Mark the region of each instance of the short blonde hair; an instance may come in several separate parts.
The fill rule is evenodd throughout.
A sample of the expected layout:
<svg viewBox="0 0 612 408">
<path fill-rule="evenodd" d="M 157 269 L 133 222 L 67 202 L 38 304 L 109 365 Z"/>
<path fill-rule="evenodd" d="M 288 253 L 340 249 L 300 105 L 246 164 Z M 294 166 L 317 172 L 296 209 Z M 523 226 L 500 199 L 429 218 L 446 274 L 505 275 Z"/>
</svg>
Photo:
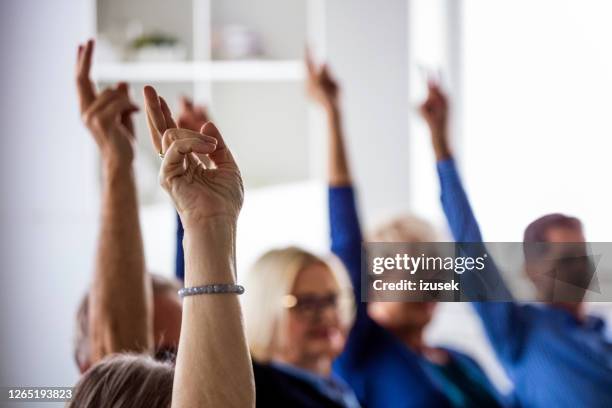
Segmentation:
<svg viewBox="0 0 612 408">
<path fill-rule="evenodd" d="M 290 294 L 299 272 L 308 267 L 315 264 L 322 264 L 327 266 L 332 273 L 338 285 L 342 301 L 339 305 L 341 323 L 347 330 L 351 326 L 354 315 L 354 301 L 351 284 L 346 270 L 338 259 L 332 256 L 325 259 L 298 247 L 286 247 L 286 248 L 270 250 L 262 255 L 251 268 L 245 280 L 245 293 L 243 297 L 243 311 L 245 318 L 247 338 L 252 356 L 258 361 L 264 363 L 270 360 L 275 344 L 281 320 L 285 317 L 286 309 L 283 304 L 284 296 Z"/>
<path fill-rule="evenodd" d="M 419 217 L 411 214 L 404 214 L 389 220 L 381 224 L 375 229 L 371 233 L 368 237 L 368 241 L 373 242 L 395 242 L 416 243 L 437 242 L 439 237 L 435 229 L 430 223 Z"/>
</svg>

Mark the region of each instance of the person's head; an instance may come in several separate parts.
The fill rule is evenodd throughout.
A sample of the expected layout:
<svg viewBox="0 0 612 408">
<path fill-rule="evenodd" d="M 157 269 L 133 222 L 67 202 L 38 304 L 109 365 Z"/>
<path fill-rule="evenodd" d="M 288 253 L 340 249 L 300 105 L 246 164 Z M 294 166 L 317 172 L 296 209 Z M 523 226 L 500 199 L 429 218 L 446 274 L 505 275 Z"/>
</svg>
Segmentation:
<svg viewBox="0 0 612 408">
<path fill-rule="evenodd" d="M 277 361 L 308 369 L 311 363 L 330 361 L 341 352 L 344 346 L 346 335 L 353 319 L 353 308 L 350 285 L 346 272 L 336 260 L 327 261 L 307 251 L 294 247 L 268 251 L 257 260 L 247 277 L 245 294 L 243 299 L 247 337 L 253 358 L 263 363 Z"/>
<path fill-rule="evenodd" d="M 590 279 L 587 262 L 581 262 L 586 260 L 585 239 L 582 223 L 577 218 L 558 213 L 554 213 L 540 217 L 528 225 L 524 232 L 523 247 L 526 263 L 526 272 L 534 284 L 541 300 L 551 300 L 556 296 L 570 300 L 581 300 Z M 563 285 L 564 282 L 576 284 L 572 286 L 565 285 L 565 290 L 554 287 L 557 283 Z"/>
<path fill-rule="evenodd" d="M 369 302 L 368 307 L 368 313 L 370 317 L 383 327 L 393 331 L 403 331 L 422 330 L 431 320 L 437 304 L 433 302 Z M 434 228 L 426 221 L 414 215 L 404 215 L 392 219 L 378 226 L 368 237 L 368 242 L 409 243 L 429 243 L 438 241 L 438 236 Z"/>
<path fill-rule="evenodd" d="M 153 295 L 153 315 L 155 348 L 156 358 L 163 360 L 175 356 L 180 334 L 182 314 L 182 306 L 177 292 L 180 288 L 178 281 L 150 273 L 152 281 Z M 81 301 L 76 316 L 76 327 L 74 343 L 74 357 L 81 373 L 85 372 L 91 365 L 89 318 L 89 294 L 85 293 Z"/>
<path fill-rule="evenodd" d="M 171 403 L 174 369 L 173 364 L 166 362 L 159 362 L 148 356 L 132 354 L 116 354 L 103 359 L 85 372 L 75 387 L 72 400 L 66 407 L 71 408 L 108 406 L 118 408 L 129 408 L 170 407 Z"/>
</svg>

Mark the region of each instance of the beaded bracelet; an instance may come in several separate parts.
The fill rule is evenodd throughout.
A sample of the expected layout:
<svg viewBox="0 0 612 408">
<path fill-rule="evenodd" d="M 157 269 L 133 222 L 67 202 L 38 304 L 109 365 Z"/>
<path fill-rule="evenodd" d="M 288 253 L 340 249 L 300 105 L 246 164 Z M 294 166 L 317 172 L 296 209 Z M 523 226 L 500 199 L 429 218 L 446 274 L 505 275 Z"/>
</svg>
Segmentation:
<svg viewBox="0 0 612 408">
<path fill-rule="evenodd" d="M 242 285 L 228 284 L 209 284 L 200 286 L 183 288 L 178 291 L 178 295 L 182 298 L 186 296 L 190 296 L 204 294 L 232 294 L 234 293 L 239 295 L 243 294 L 245 290 Z"/>
</svg>

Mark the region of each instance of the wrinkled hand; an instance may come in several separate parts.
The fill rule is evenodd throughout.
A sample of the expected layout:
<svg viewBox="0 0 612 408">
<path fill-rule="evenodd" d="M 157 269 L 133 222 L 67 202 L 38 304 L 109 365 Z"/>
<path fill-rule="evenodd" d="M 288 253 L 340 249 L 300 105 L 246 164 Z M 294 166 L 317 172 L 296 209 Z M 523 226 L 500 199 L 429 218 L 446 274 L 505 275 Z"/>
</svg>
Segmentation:
<svg viewBox="0 0 612 408">
<path fill-rule="evenodd" d="M 307 92 L 313 99 L 327 109 L 337 107 L 339 92 L 339 87 L 335 79 L 331 76 L 327 64 L 324 64 L 318 67 L 315 64 L 309 52 L 307 50 L 305 57 L 305 62 L 307 70 Z"/>
<path fill-rule="evenodd" d="M 244 191 L 240 171 L 231 153 L 224 142 L 220 133 L 212 122 L 208 122 L 197 132 L 191 130 L 177 128 L 168 105 L 163 98 L 158 96 L 154 88 L 147 86 L 144 90 L 146 111 L 153 144 L 157 152 L 161 152 L 164 156 L 159 177 L 161 186 L 171 195 L 185 228 L 198 227 L 212 218 L 226 217 L 235 222 L 242 206 Z M 213 165 L 207 168 L 198 155 L 208 155 Z"/>
<path fill-rule="evenodd" d="M 76 78 L 81 116 L 83 121 L 93 136 L 100 150 L 103 160 L 106 164 L 121 165 L 131 165 L 134 157 L 134 128 L 131 116 L 134 112 L 138 111 L 138 107 L 130 100 L 128 87 L 127 83 L 120 83 L 115 87 L 111 87 L 98 94 L 93 83 L 90 78 L 90 73 L 94 44 L 93 40 L 89 40 L 85 45 L 79 45 L 76 69 Z"/>
<path fill-rule="evenodd" d="M 427 123 L 430 129 L 432 138 L 432 142 L 436 155 L 439 160 L 447 158 L 451 155 L 448 143 L 448 118 L 449 114 L 448 101 L 446 96 L 436 82 L 430 80 L 428 83 L 428 94 L 427 98 L 420 108 L 421 115 Z"/>
<path fill-rule="evenodd" d="M 194 105 L 192 101 L 189 98 L 182 96 L 180 102 L 181 107 L 177 122 L 179 128 L 183 128 L 198 132 L 209 120 L 209 116 L 205 107 L 200 105 Z"/>
</svg>

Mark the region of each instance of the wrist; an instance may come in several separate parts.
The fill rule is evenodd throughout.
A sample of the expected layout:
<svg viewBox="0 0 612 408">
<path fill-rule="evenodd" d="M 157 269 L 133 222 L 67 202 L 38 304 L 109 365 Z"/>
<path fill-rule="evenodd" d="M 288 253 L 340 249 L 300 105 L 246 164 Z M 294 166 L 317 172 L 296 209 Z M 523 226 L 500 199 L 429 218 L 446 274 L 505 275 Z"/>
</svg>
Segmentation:
<svg viewBox="0 0 612 408">
<path fill-rule="evenodd" d="M 323 105 L 324 108 L 326 113 L 330 119 L 339 119 L 341 114 L 339 106 L 337 102 L 333 101 L 326 101 Z"/>
<path fill-rule="evenodd" d="M 452 153 L 449 145 L 447 141 L 448 139 L 446 131 L 441 129 L 437 130 L 432 128 L 432 143 L 437 162 L 438 161 L 446 160 L 452 156 Z"/>
<path fill-rule="evenodd" d="M 236 219 L 232 217 L 213 217 L 198 224 L 184 225 L 185 230 L 183 243 L 185 260 L 185 287 L 224 283 L 229 284 L 236 283 L 235 245 L 236 239 Z"/>
<path fill-rule="evenodd" d="M 439 146 L 434 146 L 434 150 L 435 156 L 437 161 L 443 161 L 448 159 L 452 157 L 452 153 L 450 149 L 447 145 L 441 145 Z"/>
<path fill-rule="evenodd" d="M 106 174 L 110 174 L 132 172 L 133 168 L 132 164 L 134 158 L 127 157 L 123 157 L 120 155 L 113 153 L 107 153 L 102 155 L 102 160 L 103 170 Z"/>
</svg>

